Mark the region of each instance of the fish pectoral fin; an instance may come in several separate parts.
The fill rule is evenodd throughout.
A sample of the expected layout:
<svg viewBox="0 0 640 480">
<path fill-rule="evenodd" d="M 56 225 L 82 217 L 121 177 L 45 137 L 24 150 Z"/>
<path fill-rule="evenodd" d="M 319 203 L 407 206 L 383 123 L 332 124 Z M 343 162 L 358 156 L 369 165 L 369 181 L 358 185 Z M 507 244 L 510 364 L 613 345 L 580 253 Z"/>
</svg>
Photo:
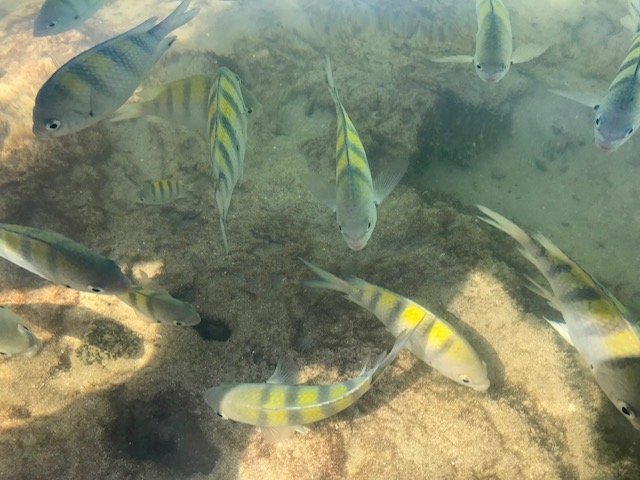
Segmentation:
<svg viewBox="0 0 640 480">
<path fill-rule="evenodd" d="M 565 322 L 560 322 L 551 320 L 545 317 L 543 317 L 546 322 L 553 327 L 556 332 L 560 334 L 563 339 L 572 346 L 574 346 L 569 333 L 567 325 Z"/>
<path fill-rule="evenodd" d="M 454 56 L 449 56 L 434 58 L 428 58 L 429 61 L 436 63 L 472 63 L 473 59 L 473 55 L 452 55 Z"/>
<path fill-rule="evenodd" d="M 561 90 L 549 89 L 548 91 L 554 94 L 568 99 L 589 107 L 591 108 L 595 108 L 600 104 L 601 98 L 592 93 L 586 92 L 581 92 Z"/>
<path fill-rule="evenodd" d="M 240 85 L 243 99 L 248 114 L 255 114 L 261 111 L 262 106 L 253 93 L 243 84 Z"/>
<path fill-rule="evenodd" d="M 329 208 L 334 212 L 336 211 L 336 184 L 323 181 L 318 175 L 310 172 L 308 172 L 302 175 L 302 181 L 307 187 L 318 201 Z"/>
<path fill-rule="evenodd" d="M 408 158 L 403 158 L 400 160 L 396 160 L 385 164 L 379 172 L 373 181 L 374 195 L 374 200 L 376 205 L 380 205 L 385 198 L 390 194 L 397 185 L 407 170 L 409 162 Z"/>
<path fill-rule="evenodd" d="M 268 441 L 272 443 L 276 443 L 284 441 L 290 438 L 296 431 L 300 431 L 303 427 L 299 426 L 286 426 L 284 427 L 262 427 L 260 428 L 263 438 Z"/>
<path fill-rule="evenodd" d="M 275 370 L 271 377 L 265 382 L 271 384 L 291 385 L 295 385 L 299 383 L 298 378 L 298 373 L 297 369 L 295 365 L 285 360 L 279 360 Z"/>
<path fill-rule="evenodd" d="M 513 64 L 525 63 L 538 57 L 544 53 L 551 45 L 529 44 L 524 45 L 520 45 L 514 52 L 511 60 Z"/>
</svg>

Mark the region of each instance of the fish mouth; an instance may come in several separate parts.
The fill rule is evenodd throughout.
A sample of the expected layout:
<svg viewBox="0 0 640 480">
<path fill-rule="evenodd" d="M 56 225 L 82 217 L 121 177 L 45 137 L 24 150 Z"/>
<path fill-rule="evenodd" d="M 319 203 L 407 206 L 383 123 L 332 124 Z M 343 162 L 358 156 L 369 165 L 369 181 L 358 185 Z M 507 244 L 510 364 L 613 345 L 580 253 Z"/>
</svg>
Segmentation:
<svg viewBox="0 0 640 480">
<path fill-rule="evenodd" d="M 600 149 L 604 151 L 611 152 L 616 150 L 620 145 L 615 143 L 606 142 L 602 140 L 596 139 L 596 146 Z"/>
<path fill-rule="evenodd" d="M 352 251 L 361 251 L 366 245 L 366 241 L 364 242 L 359 242 L 347 241 L 347 243 L 349 247 Z"/>
<path fill-rule="evenodd" d="M 485 381 L 479 384 L 473 386 L 472 388 L 477 391 L 483 392 L 489 389 L 490 383 L 489 379 L 486 379 Z"/>
</svg>

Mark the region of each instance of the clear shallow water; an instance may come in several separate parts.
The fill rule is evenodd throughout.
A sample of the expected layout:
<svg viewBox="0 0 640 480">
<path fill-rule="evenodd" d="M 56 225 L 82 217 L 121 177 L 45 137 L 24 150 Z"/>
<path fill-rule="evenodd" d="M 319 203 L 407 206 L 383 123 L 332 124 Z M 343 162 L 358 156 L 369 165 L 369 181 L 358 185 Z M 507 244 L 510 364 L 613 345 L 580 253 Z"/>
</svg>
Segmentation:
<svg viewBox="0 0 640 480">
<path fill-rule="evenodd" d="M 549 95 L 545 88 L 572 85 L 604 91 L 631 40 L 617 23 L 627 5 L 601 6 L 594 2 L 509 2 L 515 42 L 549 37 L 554 45 L 543 57 L 513 69 L 499 85 L 484 85 L 467 65 L 432 65 L 428 56 L 473 52 L 475 25 L 473 5 L 445 2 L 306 2 L 192 2 L 202 10 L 142 85 L 144 89 L 194 73 L 213 73 L 219 64 L 237 71 L 262 105 L 250 119 L 245 181 L 234 193 L 229 219 L 230 256 L 224 254 L 212 192 L 202 186 L 169 207 L 140 206 L 132 201 L 139 184 L 148 179 L 176 175 L 193 182 L 208 174 L 208 147 L 198 134 L 168 123 L 139 120 L 98 126 L 54 142 L 38 143 L 30 133 L 34 93 L 59 64 L 91 44 L 86 37 L 115 34 L 153 15 L 165 16 L 176 2 L 109 3 L 87 23 L 87 30 L 36 40 L 30 32 L 38 1 L 1 19 L 0 131 L 2 140 L 0 217 L 3 221 L 52 228 L 118 261 L 139 279 L 141 271 L 178 298 L 195 304 L 207 328 L 174 329 L 150 324 L 113 299 L 63 290 L 3 261 L 0 302 L 19 312 L 45 344 L 39 356 L 0 364 L 4 395 L 0 403 L 0 478 L 603 478 L 633 478 L 638 470 L 639 436 L 608 402 L 577 357 L 543 321 L 544 303 L 523 288 L 522 273 L 533 273 L 509 240 L 477 223 L 472 205 L 480 202 L 549 237 L 631 307 L 639 307 L 635 245 L 638 232 L 635 139 L 609 156 L 593 147 L 591 111 Z M 255 428 L 221 420 L 200 400 L 204 389 L 226 381 L 264 381 L 283 356 L 303 367 L 304 381 L 333 382 L 358 373 L 365 359 L 391 347 L 393 339 L 372 315 L 333 294 L 311 291 L 301 284 L 311 276 L 297 259 L 301 256 L 339 275 L 354 274 L 437 310 L 464 332 L 487 362 L 492 385 L 486 395 L 462 388 L 404 352 L 380 381 L 355 407 L 309 428 L 309 432 L 277 447 L 264 442 Z M 380 207 L 378 226 L 363 252 L 348 252 L 331 215 L 316 203 L 299 178 L 306 167 L 333 178 L 336 114 L 324 80 L 324 55 L 331 54 L 336 84 L 375 169 L 387 157 L 410 156 L 412 165 L 400 185 Z M 106 332 L 121 342 L 92 344 L 90 332 Z"/>
</svg>

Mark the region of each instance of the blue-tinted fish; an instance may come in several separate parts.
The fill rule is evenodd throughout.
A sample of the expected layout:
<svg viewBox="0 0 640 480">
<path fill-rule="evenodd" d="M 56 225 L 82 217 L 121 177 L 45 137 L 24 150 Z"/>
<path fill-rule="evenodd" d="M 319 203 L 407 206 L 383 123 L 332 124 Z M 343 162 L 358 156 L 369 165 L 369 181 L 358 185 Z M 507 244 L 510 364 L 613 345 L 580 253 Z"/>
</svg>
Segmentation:
<svg viewBox="0 0 640 480">
<path fill-rule="evenodd" d="M 617 72 L 615 77 L 601 100 L 594 95 L 568 91 L 550 90 L 551 92 L 591 107 L 595 110 L 594 130 L 595 142 L 598 147 L 606 151 L 613 151 L 617 149 L 628 140 L 640 124 L 640 0 L 630 0 L 629 5 L 629 15 L 622 20 L 623 24 L 634 32 L 633 39 L 625 57 Z"/>
<path fill-rule="evenodd" d="M 273 375 L 264 383 L 246 383 L 222 385 L 207 390 L 204 395 L 205 402 L 221 417 L 242 423 L 259 426 L 268 437 L 276 440 L 285 438 L 303 425 L 325 419 L 349 407 L 365 394 L 394 360 L 407 342 L 412 332 L 404 332 L 398 339 L 390 352 L 380 356 L 372 368 L 364 368 L 358 377 L 328 385 L 298 385 L 295 373 L 280 362 Z"/>
<path fill-rule="evenodd" d="M 168 292 L 152 290 L 141 287 L 135 287 L 127 292 L 117 295 L 119 299 L 126 303 L 144 316 L 158 323 L 180 326 L 193 326 L 199 324 L 201 319 L 194 306 L 173 297 Z"/>
<path fill-rule="evenodd" d="M 95 13 L 105 2 L 105 0 L 45 0 L 35 20 L 33 35 L 37 37 L 59 34 L 68 30 L 76 28 Z"/>
<path fill-rule="evenodd" d="M 478 29 L 476 36 L 476 47 L 474 56 L 466 55 L 458 55 L 431 59 L 431 61 L 442 63 L 473 63 L 476 72 L 481 79 L 490 83 L 498 83 L 508 72 L 511 64 L 522 63 L 529 61 L 544 53 L 547 47 L 533 45 L 521 46 L 514 54 L 512 43 L 512 33 L 510 19 L 508 11 L 501 0 L 476 0 L 476 12 Z"/>
<path fill-rule="evenodd" d="M 485 222 L 505 232 L 521 245 L 521 252 L 543 275 L 551 287 L 550 291 L 534 282 L 532 289 L 548 300 L 549 304 L 562 313 L 564 323 L 549 322 L 568 342 L 574 346 L 587 363 L 597 382 L 607 396 L 622 414 L 636 429 L 640 429 L 640 327 L 630 321 L 628 312 L 613 295 L 607 291 L 575 262 L 543 235 L 531 236 L 511 221 L 485 207 L 477 206 L 488 217 L 479 217 Z"/>
<path fill-rule="evenodd" d="M 330 60 L 327 56 L 326 61 L 326 76 L 330 92 L 335 104 L 337 120 L 336 161 L 336 184 L 326 185 L 312 175 L 308 175 L 303 179 L 316 198 L 335 211 L 338 228 L 350 249 L 357 251 L 364 249 L 377 223 L 377 207 L 393 190 L 404 174 L 408 166 L 408 159 L 388 162 L 383 166 L 383 171 L 373 180 L 364 148 L 358 134 L 341 101 L 334 83 Z"/>
<path fill-rule="evenodd" d="M 4 306 L 0 306 L 0 358 L 7 358 L 15 356 L 23 356 L 30 357 L 36 354 L 39 350 L 40 344 L 35 336 L 23 323 L 19 316 Z"/>
<path fill-rule="evenodd" d="M 21 267 L 52 282 L 82 291 L 97 293 L 113 294 L 123 292 L 130 288 L 130 281 L 122 272 L 117 263 L 92 251 L 86 247 L 64 236 L 54 232 L 20 225 L 0 224 L 0 256 Z"/>
<path fill-rule="evenodd" d="M 91 126 L 111 114 L 127 100 L 163 53 L 172 45 L 177 37 L 167 35 L 193 18 L 199 9 L 186 10 L 190 0 L 183 0 L 173 13 L 156 25 L 156 18 L 151 18 L 131 30 L 104 42 L 76 56 L 60 68 L 46 81 L 37 94 L 33 114 L 33 131 L 36 136 L 43 138 L 70 134 Z"/>
<path fill-rule="evenodd" d="M 217 204 L 225 252 L 229 253 L 229 246 L 226 231 L 226 220 L 232 194 L 236 184 L 243 179 L 244 160 L 247 138 L 248 109 L 244 101 L 242 87 L 238 76 L 226 67 L 220 67 L 210 90 L 208 105 L 208 132 L 210 144 L 210 155 L 215 185 L 215 199 Z"/>
</svg>

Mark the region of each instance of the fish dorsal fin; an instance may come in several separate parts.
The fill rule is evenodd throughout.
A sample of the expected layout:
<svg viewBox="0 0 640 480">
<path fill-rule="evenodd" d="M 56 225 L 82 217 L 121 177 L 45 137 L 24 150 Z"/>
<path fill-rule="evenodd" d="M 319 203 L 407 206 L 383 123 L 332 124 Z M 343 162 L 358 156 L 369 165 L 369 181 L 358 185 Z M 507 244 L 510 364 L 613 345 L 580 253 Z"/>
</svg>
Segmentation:
<svg viewBox="0 0 640 480">
<path fill-rule="evenodd" d="M 265 383 L 271 384 L 294 385 L 298 384 L 298 372 L 295 366 L 291 363 L 287 361 L 283 360 L 279 360 L 275 370 L 271 377 Z"/>
</svg>

